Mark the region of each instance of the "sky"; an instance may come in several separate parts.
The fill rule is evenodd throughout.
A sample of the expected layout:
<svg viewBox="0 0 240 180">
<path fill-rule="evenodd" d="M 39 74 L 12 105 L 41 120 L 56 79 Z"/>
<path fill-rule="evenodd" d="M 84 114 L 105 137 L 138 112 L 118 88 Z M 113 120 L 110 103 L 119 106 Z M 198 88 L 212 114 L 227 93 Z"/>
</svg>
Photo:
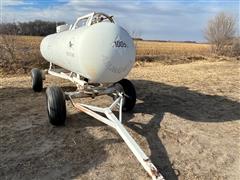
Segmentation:
<svg viewBox="0 0 240 180">
<path fill-rule="evenodd" d="M 239 27 L 239 13 L 240 9 L 239 0 L 147 0 L 77 0 L 0 0 L 1 22 L 22 22 L 31 21 L 38 19 L 52 21 L 64 21 L 69 24 L 72 24 L 80 16 L 93 12 L 103 12 L 113 16 L 116 22 L 127 30 L 130 34 L 134 34 L 144 39 L 163 40 L 172 40 L 181 41 L 188 40 L 202 42 L 204 42 L 203 31 L 207 24 L 208 20 L 214 17 L 218 13 L 222 11 L 229 13 L 235 17 Z"/>
</svg>

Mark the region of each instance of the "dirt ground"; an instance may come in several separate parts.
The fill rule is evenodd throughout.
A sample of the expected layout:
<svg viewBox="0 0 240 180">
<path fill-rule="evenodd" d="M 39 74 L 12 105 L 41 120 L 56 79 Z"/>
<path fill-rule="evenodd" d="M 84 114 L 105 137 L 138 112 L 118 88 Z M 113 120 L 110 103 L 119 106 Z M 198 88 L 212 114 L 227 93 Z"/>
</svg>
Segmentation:
<svg viewBox="0 0 240 180">
<path fill-rule="evenodd" d="M 150 63 L 134 68 L 128 77 L 135 84 L 138 100 L 133 113 L 124 113 L 124 123 L 127 129 L 137 142 L 151 159 L 166 179 L 210 179 L 240 179 L 240 101 L 239 94 L 240 90 L 239 63 L 235 62 L 213 62 L 199 61 L 195 63 L 178 65 L 162 65 L 158 63 Z M 66 127 L 53 127 L 48 122 L 46 106 L 45 92 L 35 94 L 31 89 L 31 81 L 28 75 L 23 76 L 1 77 L 0 98 L 1 107 L 0 116 L 0 179 L 27 179 L 115 179 L 119 180 L 126 179 L 149 179 L 146 173 L 122 139 L 113 129 L 82 113 L 77 112 L 67 101 L 68 114 Z M 69 89 L 70 83 L 47 75 L 44 87 L 55 84 L 62 86 L 65 89 Z M 110 103 L 110 98 L 100 97 L 94 99 L 82 99 L 81 102 L 105 106 Z"/>
</svg>

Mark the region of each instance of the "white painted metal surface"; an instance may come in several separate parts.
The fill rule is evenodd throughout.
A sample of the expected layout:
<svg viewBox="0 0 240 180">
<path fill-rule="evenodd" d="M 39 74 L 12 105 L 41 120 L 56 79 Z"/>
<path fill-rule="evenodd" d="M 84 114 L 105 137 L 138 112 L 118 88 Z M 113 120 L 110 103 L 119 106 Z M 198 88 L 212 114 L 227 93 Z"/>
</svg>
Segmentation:
<svg viewBox="0 0 240 180">
<path fill-rule="evenodd" d="M 89 79 L 90 82 L 107 83 L 117 82 L 125 77 L 130 72 L 135 60 L 135 50 L 133 41 L 128 32 L 118 25 L 112 22 L 107 22 L 99 20 L 96 20 L 97 14 L 92 13 L 85 16 L 78 18 L 76 22 L 70 29 L 50 35 L 44 38 L 41 43 L 40 50 L 43 57 L 48 61 L 64 68 L 72 72 L 78 73 L 79 75 Z"/>
<path fill-rule="evenodd" d="M 56 32 L 59 33 L 70 29 L 71 25 L 65 24 L 66 25 L 61 25 L 56 27 Z"/>
<path fill-rule="evenodd" d="M 108 125 L 115 129 L 123 139 L 133 153 L 153 180 L 164 180 L 164 178 L 151 161 L 130 135 L 124 127 L 121 122 L 122 116 L 122 108 L 121 110 L 123 99 L 123 95 L 119 93 L 119 96 L 110 106 L 106 108 L 102 108 L 94 106 L 83 104 L 78 103 L 74 103 L 70 95 L 70 99 L 74 107 L 75 107 L 79 110 L 91 116 Z M 119 119 L 113 114 L 112 109 L 116 107 L 118 104 L 119 106 Z M 97 113 L 102 113 L 106 115 L 106 117 L 103 116 Z"/>
</svg>

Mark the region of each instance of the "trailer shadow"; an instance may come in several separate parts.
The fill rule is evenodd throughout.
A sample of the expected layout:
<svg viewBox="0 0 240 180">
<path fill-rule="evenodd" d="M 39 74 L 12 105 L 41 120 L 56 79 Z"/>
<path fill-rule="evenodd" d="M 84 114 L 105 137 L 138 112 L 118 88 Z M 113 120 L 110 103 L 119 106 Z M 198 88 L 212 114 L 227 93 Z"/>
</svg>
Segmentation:
<svg viewBox="0 0 240 180">
<path fill-rule="evenodd" d="M 137 103 L 134 109 L 134 113 L 148 114 L 153 115 L 153 118 L 146 124 L 128 121 L 133 118 L 134 114 L 125 114 L 125 125 L 147 139 L 151 153 L 150 158 L 166 179 L 178 179 L 179 171 L 173 168 L 173 165 L 168 158 L 168 154 L 158 134 L 161 129 L 161 122 L 165 113 L 168 112 L 188 120 L 199 122 L 215 122 L 215 123 L 227 121 L 240 120 L 240 103 L 221 96 L 203 94 L 196 91 L 192 91 L 185 87 L 177 87 L 157 82 L 142 80 L 133 80 L 137 93 L 137 98 L 143 103 Z"/>
<path fill-rule="evenodd" d="M 185 87 L 177 87 L 157 82 L 142 80 L 133 80 L 137 92 L 137 96 L 141 103 L 137 103 L 132 113 L 124 113 L 123 121 L 125 125 L 142 136 L 145 137 L 151 151 L 150 158 L 166 179 L 177 179 L 181 172 L 173 168 L 173 163 L 170 162 L 168 154 L 158 134 L 161 129 L 161 122 L 165 113 L 168 112 L 190 121 L 214 123 L 238 120 L 240 119 L 240 103 L 236 101 L 231 100 L 226 97 L 214 95 L 209 95 L 190 90 Z M 134 113 L 149 114 L 154 116 L 147 124 L 129 121 L 134 117 Z M 102 124 L 94 120 L 94 122 L 86 122 L 85 126 L 97 126 Z"/>
<path fill-rule="evenodd" d="M 199 92 L 190 90 L 186 87 L 178 87 L 157 82 L 142 80 L 133 80 L 137 93 L 137 98 L 143 101 L 143 103 L 138 103 L 135 108 L 134 112 L 144 112 L 150 114 L 155 114 L 159 112 L 164 113 L 169 112 L 183 118 L 187 120 L 202 122 L 220 122 L 231 121 L 240 119 L 240 103 L 223 96 L 213 95 L 204 94 Z"/>
<path fill-rule="evenodd" d="M 91 169 L 97 166 L 107 159 L 107 153 L 104 148 L 105 144 L 122 142 L 122 139 L 108 139 L 98 140 L 86 131 L 87 127 L 108 127 L 103 124 L 82 113 L 69 114 L 66 128 L 53 128 L 47 122 L 45 93 L 33 93 L 30 88 L 7 87 L 0 89 L 0 98 L 2 105 L 0 117 L 0 122 L 4 124 L 2 131 L 2 143 L 6 143 L 1 150 L 1 154 L 6 155 L 0 162 L 6 165 L 7 169 L 0 167 L 2 172 L 1 179 L 5 177 L 18 177 L 22 178 L 26 177 L 33 178 L 37 177 L 56 178 L 60 177 L 69 178 L 76 177 L 87 172 Z M 240 106 L 239 102 L 231 100 L 226 97 L 220 96 L 203 94 L 196 91 L 192 91 L 185 87 L 177 87 L 157 82 L 142 80 L 133 80 L 137 93 L 137 97 L 141 102 L 136 104 L 133 114 L 129 113 L 124 113 L 125 125 L 146 139 L 151 152 L 150 158 L 159 169 L 166 179 L 178 179 L 179 172 L 173 168 L 172 164 L 169 159 L 168 153 L 163 144 L 158 134 L 161 129 L 161 122 L 165 113 L 169 112 L 190 121 L 214 123 L 237 120 L 240 119 Z M 150 114 L 154 117 L 146 124 L 130 121 L 133 117 L 135 113 Z M 25 122 L 32 125 L 22 130 L 13 130 L 15 124 L 20 123 L 25 126 Z M 25 163 L 29 162 L 32 168 L 18 166 L 19 162 Z M 11 139 L 16 139 L 17 144 L 13 144 L 7 141 Z M 84 154 L 86 146 L 91 154 Z M 72 87 L 64 87 L 64 90 L 72 90 Z M 12 156 L 15 153 L 20 155 L 18 157 Z M 16 119 L 8 120 L 16 115 Z M 114 129 L 110 132 L 114 134 Z M 31 158 L 28 154 L 32 154 Z M 31 133 L 33 137 L 29 136 Z"/>
<path fill-rule="evenodd" d="M 0 163 L 0 179 L 72 179 L 88 172 L 89 170 L 94 169 L 108 158 L 108 153 L 104 146 L 111 144 L 122 143 L 122 139 L 111 137 L 97 138 L 92 134 L 87 131 L 86 127 L 99 127 L 105 125 L 97 121 L 82 113 L 77 113 L 69 114 L 67 123 L 65 127 L 54 127 L 48 123 L 46 107 L 45 89 L 39 93 L 34 93 L 31 88 L 7 87 L 0 88 L 0 99 L 1 103 L 0 112 L 0 117 L 1 145 L 0 152 L 1 156 Z M 63 90 L 70 90 L 72 87 L 64 87 Z"/>
</svg>

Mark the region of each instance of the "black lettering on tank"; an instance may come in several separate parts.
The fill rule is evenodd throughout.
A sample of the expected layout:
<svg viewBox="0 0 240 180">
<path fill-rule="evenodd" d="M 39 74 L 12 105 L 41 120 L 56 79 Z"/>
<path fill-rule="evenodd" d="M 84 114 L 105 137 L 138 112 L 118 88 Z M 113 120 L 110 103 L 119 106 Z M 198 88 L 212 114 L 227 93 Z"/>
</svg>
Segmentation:
<svg viewBox="0 0 240 180">
<path fill-rule="evenodd" d="M 116 40 L 115 42 L 114 40 L 113 47 L 122 48 L 127 48 L 127 46 L 125 42 L 120 40 Z"/>
</svg>

